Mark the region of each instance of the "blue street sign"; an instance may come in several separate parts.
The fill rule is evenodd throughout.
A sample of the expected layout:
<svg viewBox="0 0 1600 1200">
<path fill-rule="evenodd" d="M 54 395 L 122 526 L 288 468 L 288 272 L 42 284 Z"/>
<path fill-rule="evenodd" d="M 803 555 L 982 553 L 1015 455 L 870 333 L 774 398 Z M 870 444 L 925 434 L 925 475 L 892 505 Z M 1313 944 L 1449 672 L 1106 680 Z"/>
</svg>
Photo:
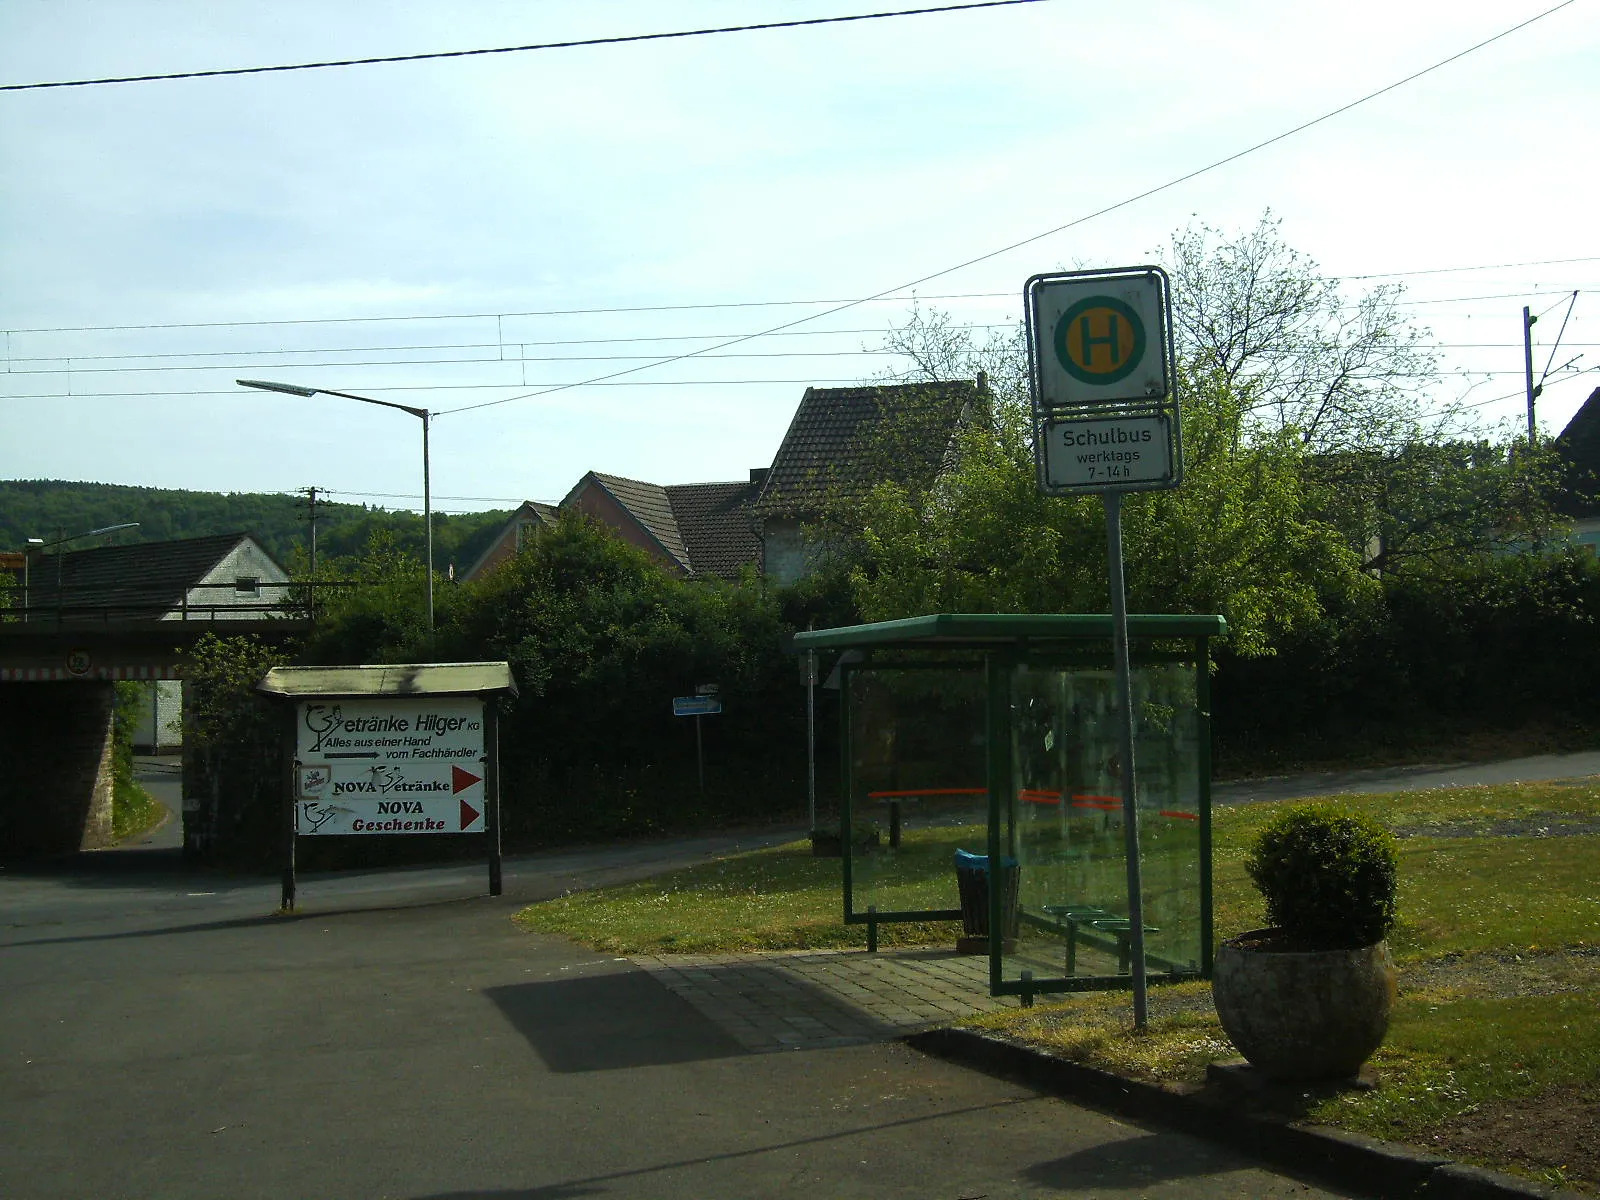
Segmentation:
<svg viewBox="0 0 1600 1200">
<path fill-rule="evenodd" d="M 696 695 L 693 696 L 674 697 L 672 701 L 673 714 L 680 717 L 691 716 L 713 715 L 722 713 L 722 706 L 719 696 Z"/>
</svg>

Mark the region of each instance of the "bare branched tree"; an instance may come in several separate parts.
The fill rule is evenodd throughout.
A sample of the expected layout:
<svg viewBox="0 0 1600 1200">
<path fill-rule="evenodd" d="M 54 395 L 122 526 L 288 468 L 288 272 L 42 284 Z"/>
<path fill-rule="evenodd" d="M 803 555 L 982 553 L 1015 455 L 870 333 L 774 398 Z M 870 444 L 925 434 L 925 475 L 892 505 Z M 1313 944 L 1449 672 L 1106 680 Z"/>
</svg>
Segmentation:
<svg viewBox="0 0 1600 1200">
<path fill-rule="evenodd" d="M 904 358 L 908 364 L 901 370 L 884 372 L 878 381 L 900 383 L 975 379 L 981 373 L 986 377 L 990 393 L 1002 402 L 1027 402 L 1027 350 L 1021 324 L 1003 329 L 985 329 L 981 338 L 971 326 L 956 324 L 949 313 L 915 303 L 905 323 L 891 328 L 878 349 Z"/>
<path fill-rule="evenodd" d="M 1440 436 L 1453 427 L 1459 414 L 1427 397 L 1439 377 L 1429 331 L 1413 324 L 1400 307 L 1403 288 L 1384 284 L 1352 299 L 1335 280 L 1321 274 L 1316 262 L 1285 244 L 1278 221 L 1269 211 L 1248 231 L 1230 236 L 1200 222 L 1173 234 L 1167 258 L 1173 281 L 1175 335 L 1181 360 L 1197 373 L 1215 372 L 1245 404 L 1247 421 L 1255 433 L 1293 436 L 1311 451 L 1382 451 Z"/>
</svg>

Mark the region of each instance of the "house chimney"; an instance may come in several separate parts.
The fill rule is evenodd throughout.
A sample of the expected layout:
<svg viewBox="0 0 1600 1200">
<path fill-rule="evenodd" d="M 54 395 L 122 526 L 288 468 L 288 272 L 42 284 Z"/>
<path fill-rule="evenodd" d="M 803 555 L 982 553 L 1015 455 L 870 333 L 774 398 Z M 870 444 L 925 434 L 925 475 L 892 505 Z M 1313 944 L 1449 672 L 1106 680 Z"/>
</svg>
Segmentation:
<svg viewBox="0 0 1600 1200">
<path fill-rule="evenodd" d="M 749 471 L 749 482 L 753 484 L 760 485 L 764 484 L 768 475 L 770 467 L 761 467 L 759 468 L 751 468 Z"/>
</svg>

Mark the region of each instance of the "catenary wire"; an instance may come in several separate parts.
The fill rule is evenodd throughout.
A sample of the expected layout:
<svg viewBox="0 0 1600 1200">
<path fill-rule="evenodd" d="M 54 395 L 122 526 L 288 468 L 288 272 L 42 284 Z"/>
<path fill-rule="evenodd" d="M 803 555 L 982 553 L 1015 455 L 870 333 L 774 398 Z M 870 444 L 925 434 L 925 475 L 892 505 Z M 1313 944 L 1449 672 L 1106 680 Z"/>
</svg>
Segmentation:
<svg viewBox="0 0 1600 1200">
<path fill-rule="evenodd" d="M 1345 281 L 1362 281 L 1392 278 L 1405 278 L 1429 275 L 1509 269 L 1536 266 L 1567 265 L 1600 261 L 1600 256 L 1590 256 L 1547 260 L 1536 260 L 1512 263 L 1471 265 L 1402 271 L 1340 276 Z"/>
<path fill-rule="evenodd" d="M 99 367 L 79 365 L 87 363 L 202 358 L 223 359 L 266 355 L 349 354 L 382 351 L 419 354 L 426 351 L 460 349 L 504 350 L 537 345 L 570 345 L 615 342 L 691 341 L 738 335 L 695 335 L 686 337 L 590 339 L 543 343 L 528 342 L 402 345 L 383 347 L 325 347 L 310 349 L 235 350 L 137 354 L 69 354 L 22 356 L 5 359 L 7 366 L 1 375 L 150 373 L 233 369 L 240 364 L 225 362 L 195 364 Z M 494 355 L 465 358 L 413 358 L 314 362 L 248 363 L 251 369 L 465 365 L 513 363 L 596 362 L 654 360 L 657 355 L 641 354 L 585 355 Z M 831 350 L 776 351 L 705 355 L 700 361 L 791 358 L 895 357 L 905 352 L 881 347 Z M 1521 342 L 1429 342 L 1431 349 L 1512 349 L 1521 347 Z M 955 330 L 1012 329 L 1011 325 L 963 324 L 949 326 Z M 836 331 L 839 336 L 895 332 L 894 326 L 875 329 Z M 1600 347 L 1600 342 L 1570 341 L 1564 344 L 1579 348 Z M 803 331 L 779 336 L 818 336 L 827 331 Z M 18 364 L 41 364 L 18 369 Z"/>
<path fill-rule="evenodd" d="M 257 369 L 410 366 L 446 366 L 507 363 L 574 363 L 655 360 L 656 355 L 634 355 L 538 356 L 369 360 L 323 362 L 251 363 Z M 68 363 L 67 366 L 7 371 L 11 375 L 156 373 L 223 370 L 230 364 L 199 364 L 104 367 L 78 367 L 70 364 L 86 361 L 74 355 L 39 361 Z M 827 351 L 759 352 L 706 355 L 695 360 L 700 361 L 788 358 L 880 357 L 899 353 L 885 348 Z"/>
<path fill-rule="evenodd" d="M 484 312 L 324 318 L 291 318 L 202 322 L 119 324 L 112 325 L 16 328 L 2 331 L 11 334 L 156 331 L 184 329 L 240 328 L 295 325 L 328 325 L 470 320 L 506 320 L 531 318 L 780 307 L 861 304 L 865 301 L 818 298 L 612 306 L 506 312 Z M 972 299 L 1018 299 L 1015 292 L 944 293 L 926 296 L 881 293 L 871 298 L 871 302 L 885 303 Z"/>
<path fill-rule="evenodd" d="M 968 3 L 733 26 L 572 40 L 514 46 L 334 60 L 243 68 L 232 68 L 34 83 L 0 85 L 0 92 L 23 91 L 279 73 L 485 56 L 668 40 L 847 23 L 1041 3 L 1045 0 L 972 0 Z"/>
<path fill-rule="evenodd" d="M 0 332 L 16 335 L 35 335 L 64 333 L 127 332 L 197 329 L 483 320 L 510 320 L 553 317 L 807 306 L 859 306 L 866 303 L 889 303 L 1000 299 L 1020 301 L 1019 291 L 933 294 L 929 295 L 881 293 L 865 299 L 852 300 L 840 298 L 778 299 L 647 305 L 598 306 L 579 308 L 494 312 L 441 313 L 319 318 L 288 318 L 202 322 L 134 323 L 81 326 L 41 326 L 4 329 Z M 1333 280 L 1351 281 L 1437 273 L 1435 269 L 1377 275 L 1328 276 Z M 1541 260 L 1495 266 L 1443 268 L 1439 272 L 1544 265 Z M 765 336 L 805 336 L 847 331 L 783 331 Z M 1525 295 L 1519 291 L 1486 297 L 1493 299 Z M 732 335 L 692 335 L 710 337 L 736 337 Z M 1048 236 L 1069 226 L 1064 226 L 1040 236 Z M 668 340 L 649 338 L 619 340 Z"/>
<path fill-rule="evenodd" d="M 561 390 L 579 386 L 625 388 L 702 386 L 757 386 L 762 385 L 807 386 L 827 385 L 862 386 L 859 376 L 837 378 L 773 379 L 716 379 L 622 381 L 602 380 L 583 383 L 525 385 L 520 383 L 432 384 L 401 385 L 370 389 L 389 392 L 482 390 L 529 386 Z M 0 396 L 0 400 L 130 398 L 167 397 L 175 398 L 229 396 L 243 399 L 247 397 L 236 387 L 231 389 L 180 391 L 162 390 L 138 392 L 80 392 L 20 393 Z M 437 417 L 441 413 L 434 411 L 431 415 Z"/>
<path fill-rule="evenodd" d="M 1405 77 L 1282 132 L 1190 172 L 1045 231 L 867 297 L 717 345 L 601 377 L 596 382 L 665 365 L 715 350 L 720 350 L 840 312 L 879 297 L 911 289 L 1075 227 L 1185 183 L 1284 140 L 1371 101 L 1534 24 L 1575 3 L 1577 0 L 1562 0 L 1558 4 Z M 445 410 L 440 415 L 474 411 L 563 390 L 556 388 Z"/>
<path fill-rule="evenodd" d="M 702 334 L 558 339 L 509 339 L 499 342 L 416 343 L 381 346 L 328 346 L 303 348 L 237 349 L 197 351 L 84 355 L 80 354 L 13 356 L 6 362 L 132 360 L 326 353 L 420 352 L 426 350 L 459 350 L 510 347 L 537 347 L 715 340 L 739 336 L 733 333 L 706 333 Z M 799 330 L 773 336 L 797 338 L 885 334 L 897 331 L 895 326 L 872 327 L 835 330 Z M 952 329 L 977 330 L 1013 329 L 1016 323 L 984 323 L 963 322 L 951 325 Z"/>
</svg>

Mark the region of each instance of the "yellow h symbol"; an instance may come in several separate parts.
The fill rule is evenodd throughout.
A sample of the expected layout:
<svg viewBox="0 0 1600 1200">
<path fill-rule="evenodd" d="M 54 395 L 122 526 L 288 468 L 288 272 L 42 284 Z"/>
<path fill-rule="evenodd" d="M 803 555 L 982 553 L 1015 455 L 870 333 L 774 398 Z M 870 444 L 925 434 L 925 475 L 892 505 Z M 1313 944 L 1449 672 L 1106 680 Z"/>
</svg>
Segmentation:
<svg viewBox="0 0 1600 1200">
<path fill-rule="evenodd" d="M 1085 313 L 1080 320 L 1080 338 L 1084 369 L 1093 370 L 1093 347 L 1100 345 L 1106 346 L 1111 359 L 1106 369 L 1115 369 L 1119 364 L 1119 346 L 1118 315 L 1114 312 L 1107 312 L 1106 335 L 1099 337 L 1093 336 L 1091 330 L 1091 314 Z"/>
</svg>

